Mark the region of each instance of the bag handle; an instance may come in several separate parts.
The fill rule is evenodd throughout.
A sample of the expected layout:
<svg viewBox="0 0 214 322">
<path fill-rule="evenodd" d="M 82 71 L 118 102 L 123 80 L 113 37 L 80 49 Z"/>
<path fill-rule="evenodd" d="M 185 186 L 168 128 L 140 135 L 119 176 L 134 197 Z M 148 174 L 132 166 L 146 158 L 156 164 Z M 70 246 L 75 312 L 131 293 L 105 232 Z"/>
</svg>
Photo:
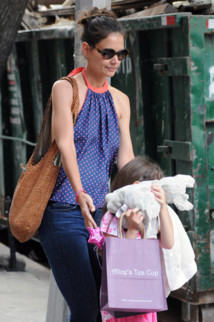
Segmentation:
<svg viewBox="0 0 214 322">
<path fill-rule="evenodd" d="M 118 236 L 119 238 L 123 238 L 122 233 L 122 225 L 123 219 L 126 215 L 126 212 L 123 212 L 120 217 L 118 221 Z M 144 239 L 145 237 L 145 230 L 143 222 L 142 221 L 141 228 L 141 238 Z"/>
<path fill-rule="evenodd" d="M 53 143 L 51 140 L 51 130 L 52 108 L 52 100 L 51 95 L 49 98 L 45 109 L 42 123 L 38 137 L 36 146 L 34 150 L 33 157 L 33 163 L 36 164 L 42 159 L 49 149 L 51 145 L 53 145 L 57 155 L 58 149 L 55 140 Z M 73 88 L 73 99 L 72 103 L 71 110 L 73 114 L 73 118 L 74 126 L 75 124 L 79 109 L 79 94 L 78 85 L 76 79 L 72 77 L 68 77 L 63 77 L 59 79 L 61 80 L 65 80 L 69 82 L 72 86 Z"/>
<path fill-rule="evenodd" d="M 76 79 L 70 76 L 67 76 L 65 77 L 60 78 L 60 80 L 67 80 L 72 85 L 73 89 L 73 98 L 71 110 L 73 114 L 73 123 L 75 127 L 75 125 L 79 109 L 79 92 L 78 85 Z"/>
</svg>

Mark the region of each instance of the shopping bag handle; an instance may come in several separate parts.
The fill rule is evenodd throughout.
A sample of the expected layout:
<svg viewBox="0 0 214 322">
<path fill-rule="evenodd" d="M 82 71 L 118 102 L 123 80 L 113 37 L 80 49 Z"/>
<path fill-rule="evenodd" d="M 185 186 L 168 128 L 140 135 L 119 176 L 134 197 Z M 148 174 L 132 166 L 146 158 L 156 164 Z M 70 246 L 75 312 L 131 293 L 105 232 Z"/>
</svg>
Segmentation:
<svg viewBox="0 0 214 322">
<path fill-rule="evenodd" d="M 120 217 L 118 221 L 118 236 L 119 238 L 123 238 L 122 233 L 122 224 L 124 216 L 126 216 L 126 212 L 123 212 Z M 145 237 L 145 230 L 143 222 L 141 224 L 141 231 L 140 229 L 141 234 L 141 238 L 144 239 Z"/>
</svg>

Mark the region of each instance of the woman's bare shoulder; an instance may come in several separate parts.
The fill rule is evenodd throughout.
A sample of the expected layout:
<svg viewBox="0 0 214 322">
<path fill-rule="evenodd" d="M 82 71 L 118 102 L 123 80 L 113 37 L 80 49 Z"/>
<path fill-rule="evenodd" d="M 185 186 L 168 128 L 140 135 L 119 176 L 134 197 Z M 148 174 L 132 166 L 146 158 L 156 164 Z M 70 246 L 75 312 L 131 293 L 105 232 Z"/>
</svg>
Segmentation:
<svg viewBox="0 0 214 322">
<path fill-rule="evenodd" d="M 109 86 L 109 90 L 112 96 L 114 103 L 119 119 L 125 114 L 130 111 L 130 104 L 129 99 L 127 95 L 121 91 L 115 88 L 116 87 Z"/>
<path fill-rule="evenodd" d="M 119 100 L 129 101 L 129 99 L 127 95 L 125 93 L 110 85 L 109 86 L 109 90 L 113 97 L 117 98 Z"/>
<path fill-rule="evenodd" d="M 69 81 L 61 79 L 58 79 L 60 80 L 55 81 L 52 87 L 52 94 L 56 93 L 57 95 L 58 91 L 60 93 L 61 91 L 65 92 L 65 91 L 67 92 L 68 91 L 72 96 L 73 90 L 71 83 L 69 83 Z"/>
<path fill-rule="evenodd" d="M 69 91 L 72 87 L 72 85 L 68 80 L 64 79 L 60 79 L 56 81 L 55 81 L 53 85 L 53 89 L 55 90 L 55 89 L 57 90 L 66 89 L 64 90 L 69 89 Z M 79 87 L 82 87 L 80 86 L 84 85 L 84 81 L 82 75 L 83 74 L 78 74 L 72 77 L 76 80 L 76 81 Z"/>
<path fill-rule="evenodd" d="M 63 108 L 70 109 L 73 99 L 73 88 L 69 81 L 63 80 L 60 79 L 55 82 L 52 87 L 52 91 L 51 95 L 52 99 L 53 107 L 54 110 L 58 110 L 58 108 L 61 112 L 63 105 Z"/>
</svg>

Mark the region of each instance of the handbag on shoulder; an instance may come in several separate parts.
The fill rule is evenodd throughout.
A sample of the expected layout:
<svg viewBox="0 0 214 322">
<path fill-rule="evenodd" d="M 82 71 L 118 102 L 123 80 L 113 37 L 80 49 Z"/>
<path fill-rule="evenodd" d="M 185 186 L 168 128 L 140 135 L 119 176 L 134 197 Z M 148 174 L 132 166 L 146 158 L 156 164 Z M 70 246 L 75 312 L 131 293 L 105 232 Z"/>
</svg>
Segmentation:
<svg viewBox="0 0 214 322">
<path fill-rule="evenodd" d="M 50 96 L 45 110 L 43 120 L 39 134 L 36 146 L 21 175 L 15 189 L 9 213 L 9 223 L 11 231 L 15 238 L 21 242 L 24 242 L 30 239 L 37 231 L 41 223 L 45 209 L 52 193 L 58 174 L 60 168 L 59 161 L 59 152 L 55 141 L 51 142 L 51 126 L 52 104 L 52 100 Z M 73 100 L 71 108 L 73 114 L 74 124 L 78 113 L 79 105 L 79 99 L 78 86 L 76 80 L 71 77 L 63 77 L 60 79 L 70 82 L 73 88 Z"/>
</svg>

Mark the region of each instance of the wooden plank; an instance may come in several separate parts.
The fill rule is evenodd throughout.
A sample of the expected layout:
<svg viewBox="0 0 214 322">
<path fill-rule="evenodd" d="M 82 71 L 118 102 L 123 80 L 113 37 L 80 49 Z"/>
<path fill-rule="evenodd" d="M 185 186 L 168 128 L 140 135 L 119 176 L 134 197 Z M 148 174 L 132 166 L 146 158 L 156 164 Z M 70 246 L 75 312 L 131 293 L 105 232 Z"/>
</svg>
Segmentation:
<svg viewBox="0 0 214 322">
<path fill-rule="evenodd" d="M 38 11 L 40 15 L 45 17 L 50 16 L 56 16 L 54 15 L 61 16 L 71 16 L 74 20 L 75 12 L 75 6 L 72 6 L 68 7 L 63 7 L 59 9 L 52 9 L 42 10 Z"/>
<path fill-rule="evenodd" d="M 136 12 L 135 14 L 132 14 L 127 17 L 130 17 L 135 18 L 143 16 L 153 16 L 163 14 L 174 13 L 178 11 L 177 9 L 170 4 L 168 3 L 164 4 L 163 4 L 152 7 L 151 8 Z"/>
<path fill-rule="evenodd" d="M 141 8 L 144 9 L 144 7 L 149 6 L 150 6 L 156 2 L 159 2 L 156 0 L 143 0 L 145 1 L 137 0 L 126 0 L 124 1 L 113 1 L 111 5 L 112 9 L 115 10 L 123 10 L 133 8 L 137 9 Z"/>
<path fill-rule="evenodd" d="M 38 4 L 44 5 L 57 4 L 61 4 L 66 0 L 38 0 Z"/>
</svg>

